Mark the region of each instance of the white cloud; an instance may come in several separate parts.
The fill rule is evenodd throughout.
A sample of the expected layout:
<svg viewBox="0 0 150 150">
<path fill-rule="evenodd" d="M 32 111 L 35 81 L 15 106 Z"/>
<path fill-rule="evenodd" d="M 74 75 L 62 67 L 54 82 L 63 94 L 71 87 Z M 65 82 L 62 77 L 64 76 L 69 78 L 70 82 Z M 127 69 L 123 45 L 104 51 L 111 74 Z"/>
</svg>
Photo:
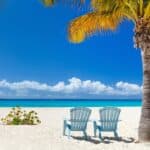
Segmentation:
<svg viewBox="0 0 150 150">
<path fill-rule="evenodd" d="M 54 92 L 59 92 L 64 90 L 65 84 L 64 82 L 58 82 L 57 84 L 51 87 L 50 88 L 51 91 Z"/>
<path fill-rule="evenodd" d="M 136 85 L 138 84 L 129 83 L 121 81 L 119 82 L 118 83 L 117 81 L 116 86 L 119 90 L 119 92 L 120 90 L 122 94 L 127 95 L 133 95 L 140 94 L 142 90 L 142 86 Z"/>
<path fill-rule="evenodd" d="M 49 90 L 50 87 L 46 84 L 44 84 L 34 81 L 29 81 L 27 80 L 19 82 L 9 82 L 6 80 L 1 80 L 0 83 L 0 88 L 7 88 L 13 90 L 29 89 L 40 90 Z"/>
<path fill-rule="evenodd" d="M 61 81 L 57 83 L 54 85 L 50 85 L 45 83 L 41 83 L 36 81 L 28 81 L 28 80 L 17 82 L 10 82 L 6 80 L 1 80 L 0 83 L 0 91 L 4 94 L 2 95 L 7 95 L 7 90 L 11 91 L 16 92 L 16 95 L 14 96 L 23 96 L 28 96 L 32 95 L 32 92 L 38 94 L 40 97 L 40 92 L 42 96 L 43 95 L 42 92 L 45 92 L 45 97 L 49 95 L 57 94 L 74 95 L 80 95 L 82 98 L 82 95 L 91 95 L 102 96 L 100 95 L 107 96 L 132 96 L 141 95 L 141 92 L 142 86 L 136 84 L 120 81 L 115 84 L 114 85 L 114 86 L 107 85 L 103 83 L 100 81 L 84 80 L 82 81 L 81 79 L 74 77 L 70 79 L 69 78 L 68 83 L 66 83 L 63 81 Z"/>
</svg>

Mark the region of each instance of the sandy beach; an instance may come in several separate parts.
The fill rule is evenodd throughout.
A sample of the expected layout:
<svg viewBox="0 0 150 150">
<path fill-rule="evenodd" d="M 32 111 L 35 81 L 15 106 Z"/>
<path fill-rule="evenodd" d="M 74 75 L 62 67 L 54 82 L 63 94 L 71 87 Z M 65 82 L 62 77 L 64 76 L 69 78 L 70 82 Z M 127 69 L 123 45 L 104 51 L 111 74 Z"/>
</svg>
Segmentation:
<svg viewBox="0 0 150 150">
<path fill-rule="evenodd" d="M 63 131 L 63 119 L 69 116 L 69 108 L 24 108 L 28 110 L 33 110 L 37 111 L 42 122 L 40 125 L 32 126 L 12 126 L 0 125 L 0 150 L 78 150 L 85 150 L 83 149 L 90 150 L 133 150 L 131 149 L 140 150 L 150 150 L 150 144 L 138 144 L 134 142 L 137 140 L 137 134 L 138 126 L 140 115 L 140 107 L 122 107 L 121 110 L 120 120 L 118 127 L 118 131 L 120 138 L 119 142 L 113 138 L 113 133 L 104 133 L 103 135 L 105 138 L 104 142 L 100 142 L 98 138 L 93 137 L 93 125 L 92 121 L 89 122 L 87 127 L 88 139 L 84 140 L 82 133 L 78 132 L 72 132 L 72 137 L 69 139 L 62 135 Z M 91 108 L 92 112 L 90 120 L 98 119 L 99 117 L 98 112 L 99 108 Z M 4 117 L 8 113 L 11 108 L 0 108 L 0 118 Z"/>
</svg>

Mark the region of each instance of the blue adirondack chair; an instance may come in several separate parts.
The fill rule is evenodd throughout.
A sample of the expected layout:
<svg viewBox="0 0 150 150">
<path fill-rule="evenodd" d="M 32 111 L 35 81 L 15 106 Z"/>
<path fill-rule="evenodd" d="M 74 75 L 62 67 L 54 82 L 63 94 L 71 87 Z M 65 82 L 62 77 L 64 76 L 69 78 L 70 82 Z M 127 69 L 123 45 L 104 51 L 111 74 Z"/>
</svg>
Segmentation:
<svg viewBox="0 0 150 150">
<path fill-rule="evenodd" d="M 66 128 L 68 132 L 67 135 L 69 139 L 71 135 L 71 131 L 82 131 L 84 135 L 85 138 L 87 138 L 87 134 L 86 131 L 87 125 L 91 112 L 92 111 L 88 108 L 74 108 L 70 110 L 70 120 L 66 120 L 65 118 L 64 123 L 63 134 L 65 137 L 66 133 Z"/>
<path fill-rule="evenodd" d="M 97 129 L 99 132 L 99 137 L 101 141 L 102 139 L 101 132 L 114 132 L 114 136 L 117 138 L 118 138 L 117 127 L 119 117 L 120 113 L 121 110 L 119 108 L 111 107 L 107 107 L 99 110 L 100 118 L 99 123 L 100 123 L 99 125 L 96 121 L 92 122 L 94 123 L 94 135 L 96 138 Z"/>
</svg>

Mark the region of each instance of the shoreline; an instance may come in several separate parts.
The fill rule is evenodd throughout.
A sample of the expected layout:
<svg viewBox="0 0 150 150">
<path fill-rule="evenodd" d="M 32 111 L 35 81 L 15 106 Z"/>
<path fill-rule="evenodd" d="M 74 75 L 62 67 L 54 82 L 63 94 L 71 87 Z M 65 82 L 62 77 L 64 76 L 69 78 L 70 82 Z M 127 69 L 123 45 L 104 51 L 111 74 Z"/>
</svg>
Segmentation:
<svg viewBox="0 0 150 150">
<path fill-rule="evenodd" d="M 90 100 L 90 99 L 86 101 L 87 100 L 76 100 L 76 101 L 71 99 L 69 100 L 42 100 L 42 99 L 35 101 L 37 100 L 14 100 L 10 99 L 12 100 L 0 100 L 0 108 L 5 107 L 14 107 L 18 106 L 23 107 L 36 107 L 51 108 L 56 107 L 54 108 L 60 107 L 58 108 L 63 108 L 68 107 L 66 108 L 73 107 L 105 107 L 109 107 L 107 106 L 114 107 L 141 107 L 142 105 L 142 101 L 140 100 L 122 100 L 116 99 L 118 100 L 93 100 L 95 99 Z"/>
</svg>

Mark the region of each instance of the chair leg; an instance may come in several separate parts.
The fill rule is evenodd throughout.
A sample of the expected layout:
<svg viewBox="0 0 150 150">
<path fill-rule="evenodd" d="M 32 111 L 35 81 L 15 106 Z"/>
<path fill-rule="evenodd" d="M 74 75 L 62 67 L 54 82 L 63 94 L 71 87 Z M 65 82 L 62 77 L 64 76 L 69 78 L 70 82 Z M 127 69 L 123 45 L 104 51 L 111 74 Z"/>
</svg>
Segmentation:
<svg viewBox="0 0 150 150">
<path fill-rule="evenodd" d="M 64 127 L 63 130 L 63 136 L 67 135 L 66 134 L 66 127 Z"/>
<path fill-rule="evenodd" d="M 117 131 L 114 131 L 114 135 L 117 140 L 119 137 Z"/>
<path fill-rule="evenodd" d="M 86 139 L 87 139 L 87 135 L 86 131 L 83 131 L 84 137 Z"/>
<path fill-rule="evenodd" d="M 67 135 L 66 134 L 66 120 L 64 120 L 63 131 L 63 136 Z"/>
<path fill-rule="evenodd" d="M 68 134 L 67 135 L 68 139 L 70 139 L 71 133 L 71 131 L 68 127 Z"/>
<path fill-rule="evenodd" d="M 93 122 L 94 132 L 94 137 L 96 137 L 97 128 L 96 125 L 96 121 Z"/>
<path fill-rule="evenodd" d="M 101 142 L 102 140 L 102 136 L 100 130 L 99 132 L 99 138 Z"/>
</svg>

